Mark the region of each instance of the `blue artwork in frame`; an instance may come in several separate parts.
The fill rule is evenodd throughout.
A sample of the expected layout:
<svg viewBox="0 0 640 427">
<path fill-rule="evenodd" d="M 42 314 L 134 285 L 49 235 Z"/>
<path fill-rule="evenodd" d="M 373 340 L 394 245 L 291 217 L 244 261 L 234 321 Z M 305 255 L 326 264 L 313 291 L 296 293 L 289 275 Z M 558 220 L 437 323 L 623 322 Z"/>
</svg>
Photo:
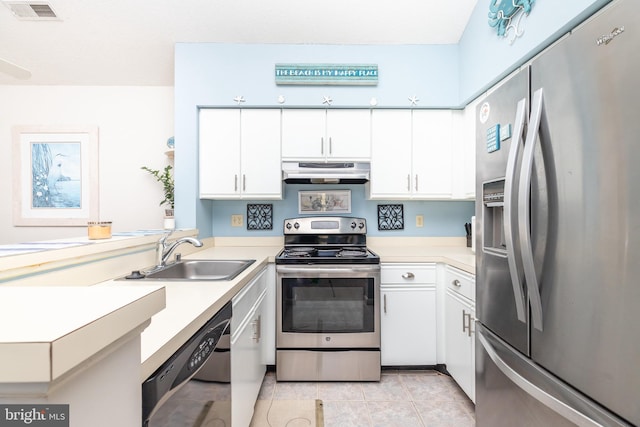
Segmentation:
<svg viewBox="0 0 640 427">
<path fill-rule="evenodd" d="M 32 208 L 81 208 L 82 167 L 81 162 L 81 144 L 77 142 L 67 142 L 45 143 L 31 142 L 32 203 Z"/>
</svg>

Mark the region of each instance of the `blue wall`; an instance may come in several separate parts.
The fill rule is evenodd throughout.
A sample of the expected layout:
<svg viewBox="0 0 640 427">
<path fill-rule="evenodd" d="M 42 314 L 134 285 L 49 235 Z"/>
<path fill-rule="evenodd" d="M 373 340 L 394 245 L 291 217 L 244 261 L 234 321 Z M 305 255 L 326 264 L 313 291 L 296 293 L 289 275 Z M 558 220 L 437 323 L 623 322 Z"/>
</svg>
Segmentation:
<svg viewBox="0 0 640 427">
<path fill-rule="evenodd" d="M 523 18 L 521 28 L 525 30 L 523 35 L 511 44 L 505 39 L 498 37 L 495 29 L 488 25 L 489 0 L 480 0 L 476 5 L 459 45 L 460 63 L 460 97 L 458 101 L 462 104 L 466 104 L 559 38 L 611 0 L 582 0 L 560 1 L 536 0 L 529 16 Z"/>
<path fill-rule="evenodd" d="M 176 222 L 178 227 L 198 227 L 202 236 L 221 235 L 256 235 L 230 226 L 229 209 L 238 214 L 244 212 L 247 201 L 241 204 L 225 201 L 202 201 L 198 199 L 197 108 L 204 106 L 238 106 L 232 99 L 241 94 L 246 99 L 245 106 L 279 107 L 278 96 L 283 95 L 286 99 L 284 106 L 321 107 L 324 96 L 332 96 L 334 106 L 369 107 L 370 98 L 375 97 L 380 107 L 410 107 L 409 97 L 415 95 L 420 99 L 419 106 L 448 107 L 458 103 L 458 50 L 456 45 L 414 46 L 270 45 L 186 43 L 176 45 L 175 60 L 175 122 Z M 287 63 L 369 63 L 378 64 L 380 74 L 378 86 L 276 86 L 274 79 L 274 64 Z M 276 212 L 295 212 L 295 203 L 288 198 L 276 206 Z M 437 221 L 418 231 L 433 230 L 454 230 L 443 222 L 439 229 Z M 457 217 L 468 217 L 469 209 L 460 209 L 464 205 L 455 203 L 447 209 L 459 210 Z M 419 202 L 406 202 L 406 209 L 422 209 Z M 461 220 L 458 233 L 451 235 L 465 235 Z M 412 235 L 412 230 L 406 230 L 405 235 Z M 362 215 L 370 220 L 374 216 Z"/>
<path fill-rule="evenodd" d="M 350 216 L 367 218 L 368 236 L 465 236 L 464 223 L 469 221 L 474 212 L 474 202 L 468 201 L 374 201 L 366 199 L 365 185 L 353 185 L 349 186 L 337 185 L 293 185 L 287 184 L 284 188 L 284 199 L 280 201 L 224 201 L 218 200 L 212 202 L 213 220 L 213 236 L 282 236 L 284 219 L 301 216 L 298 211 L 298 190 L 318 190 L 347 189 L 351 190 L 351 199 L 352 207 Z M 230 227 L 230 219 L 232 214 L 243 214 L 246 223 L 246 215 L 247 203 L 273 203 L 273 230 L 265 231 L 247 231 L 245 227 Z M 403 204 L 404 214 L 404 229 L 379 231 L 377 227 L 377 204 Z M 420 214 L 424 216 L 424 228 L 415 228 L 415 217 Z"/>
<path fill-rule="evenodd" d="M 524 35 L 510 45 L 507 40 L 498 38 L 494 29 L 487 24 L 488 0 L 479 0 L 460 43 L 456 45 L 413 45 L 367 46 L 187 43 L 177 44 L 175 54 L 175 126 L 176 218 L 178 227 L 198 227 L 202 236 L 221 235 L 254 235 L 258 233 L 230 227 L 230 213 L 244 213 L 247 202 L 205 201 L 198 200 L 197 111 L 200 106 L 236 106 L 233 98 L 241 94 L 246 100 L 245 106 L 278 107 L 277 99 L 280 94 L 286 97 L 285 107 L 322 107 L 322 96 L 332 96 L 334 106 L 368 107 L 371 97 L 377 98 L 379 107 L 409 107 L 408 97 L 415 95 L 420 99 L 419 108 L 460 108 L 540 51 L 610 0 L 536 1 L 531 14 L 523 20 Z M 324 63 L 371 63 L 379 65 L 379 84 L 375 86 L 276 86 L 274 80 L 274 63 Z M 407 227 L 401 235 L 464 236 L 462 225 L 472 213 L 469 202 L 422 202 L 404 201 Z M 363 187 L 353 187 L 354 215 L 367 217 L 374 235 L 377 202 L 366 201 Z M 285 200 L 274 204 L 275 222 L 279 228 L 283 218 L 297 215 L 293 187 L 288 186 Z M 414 229 L 416 213 L 425 214 L 425 228 Z"/>
</svg>

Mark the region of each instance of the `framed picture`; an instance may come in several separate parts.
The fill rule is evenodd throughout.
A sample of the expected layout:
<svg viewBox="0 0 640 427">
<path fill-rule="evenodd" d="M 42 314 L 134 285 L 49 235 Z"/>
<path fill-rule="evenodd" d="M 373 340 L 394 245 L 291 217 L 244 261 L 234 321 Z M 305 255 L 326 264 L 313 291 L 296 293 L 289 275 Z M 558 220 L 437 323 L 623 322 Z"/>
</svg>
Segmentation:
<svg viewBox="0 0 640 427">
<path fill-rule="evenodd" d="M 86 127 L 68 127 L 18 126 L 13 128 L 13 174 L 14 178 L 13 193 L 13 221 L 15 226 L 85 226 L 89 220 L 97 220 L 99 213 L 98 156 L 98 128 L 94 126 Z"/>
<path fill-rule="evenodd" d="M 298 191 L 299 201 L 299 214 L 328 213 L 351 213 L 351 190 L 335 190 L 333 191 Z"/>
</svg>

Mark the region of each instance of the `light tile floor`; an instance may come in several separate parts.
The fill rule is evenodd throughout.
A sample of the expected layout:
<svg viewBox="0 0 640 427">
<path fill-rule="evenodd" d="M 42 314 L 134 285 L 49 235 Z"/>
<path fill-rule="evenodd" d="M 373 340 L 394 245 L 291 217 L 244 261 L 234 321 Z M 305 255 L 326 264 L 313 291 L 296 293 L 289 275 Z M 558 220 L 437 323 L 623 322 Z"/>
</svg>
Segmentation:
<svg viewBox="0 0 640 427">
<path fill-rule="evenodd" d="M 383 371 L 381 382 L 276 382 L 274 372 L 268 372 L 263 382 L 258 399 L 272 400 L 298 400 L 319 399 L 323 400 L 325 427 L 475 427 L 475 408 L 473 404 L 459 387 L 450 377 L 435 371 Z"/>
</svg>

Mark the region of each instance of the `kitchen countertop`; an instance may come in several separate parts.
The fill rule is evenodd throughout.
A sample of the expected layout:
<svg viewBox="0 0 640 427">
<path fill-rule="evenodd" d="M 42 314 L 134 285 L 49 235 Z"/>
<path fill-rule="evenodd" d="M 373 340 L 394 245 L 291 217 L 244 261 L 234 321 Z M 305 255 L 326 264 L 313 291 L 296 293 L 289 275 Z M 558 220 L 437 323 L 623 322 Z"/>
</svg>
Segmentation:
<svg viewBox="0 0 640 427">
<path fill-rule="evenodd" d="M 279 239 L 267 240 L 268 246 L 260 246 L 260 239 L 254 241 L 259 245 L 254 247 L 252 239 L 214 238 L 214 247 L 203 249 L 182 258 L 186 259 L 255 259 L 256 261 L 233 280 L 208 282 L 204 281 L 132 281 L 110 280 L 96 286 L 110 286 L 131 287 L 144 286 L 151 283 L 165 287 L 167 303 L 165 309 L 153 316 L 151 324 L 142 332 L 141 373 L 141 381 L 147 378 L 189 338 L 244 287 L 266 264 L 275 262 L 275 257 L 282 249 Z M 461 239 L 397 238 L 371 238 L 368 246 L 381 257 L 382 263 L 433 262 L 443 262 L 471 273 L 475 273 L 475 254 L 468 248 L 460 244 Z M 245 246 L 231 246 L 239 243 Z"/>
<path fill-rule="evenodd" d="M 67 377 L 73 372 L 80 369 L 113 344 L 133 333 L 140 333 L 151 317 L 162 310 L 165 305 L 165 289 L 150 283 L 145 286 L 111 289 L 95 287 L 73 287 L 57 286 L 35 287 L 0 287 L 0 324 L 13 326 L 0 328 L 0 392 L 7 391 L 16 383 L 28 383 L 32 385 L 30 392 L 46 393 L 54 383 Z"/>
<path fill-rule="evenodd" d="M 151 316 L 151 322 L 141 334 L 141 381 L 149 376 L 210 318 L 239 292 L 266 265 L 273 262 L 282 248 L 282 237 L 267 238 L 210 238 L 204 248 L 183 257 L 183 259 L 256 259 L 254 263 L 231 281 L 124 281 L 112 279 L 87 287 L 63 287 L 53 286 L 0 288 L 0 321 L 16 323 L 22 327 L 0 331 L 0 382 L 20 380 L 51 381 L 69 371 L 113 340 L 112 333 L 119 333 L 142 323 Z M 415 237 L 402 238 L 370 237 L 367 245 L 381 257 L 381 263 L 411 263 L 442 262 L 473 274 L 475 270 L 475 254 L 464 245 L 464 238 L 437 238 Z M 98 248 L 110 250 L 151 243 L 157 240 L 156 235 L 143 237 L 115 239 L 105 244 L 81 246 L 47 252 L 47 261 L 59 256 L 61 263 L 71 263 L 74 258 L 88 250 L 99 254 Z M 45 257 L 40 253 L 4 258 L 24 262 L 25 267 L 37 261 L 41 266 Z M 74 339 L 99 330 L 100 340 L 86 344 Z M 25 311 L 15 310 L 25 304 L 15 304 L 16 300 L 28 299 L 33 296 L 33 310 Z M 110 332 L 105 334 L 103 329 L 107 323 L 114 327 L 106 327 Z M 15 368 L 20 366 L 30 366 L 28 370 Z M 23 363 L 26 359 L 37 363 Z"/>
<path fill-rule="evenodd" d="M 270 262 L 274 262 L 275 257 L 282 248 L 281 246 L 246 246 L 242 247 L 215 247 L 201 250 L 183 258 L 184 259 L 255 259 L 256 261 L 234 279 L 229 281 L 165 281 L 157 280 L 151 281 L 111 280 L 95 286 L 134 288 L 151 284 L 164 286 L 166 293 L 166 308 L 152 317 L 151 323 L 142 334 L 141 349 L 141 382 L 147 378 L 204 324 L 212 317 L 262 269 Z"/>
<path fill-rule="evenodd" d="M 472 274 L 475 274 L 475 253 L 470 248 L 456 243 L 458 239 L 452 238 L 372 238 L 368 239 L 368 247 L 380 256 L 382 263 L 417 263 L 438 262 L 450 265 Z"/>
</svg>

